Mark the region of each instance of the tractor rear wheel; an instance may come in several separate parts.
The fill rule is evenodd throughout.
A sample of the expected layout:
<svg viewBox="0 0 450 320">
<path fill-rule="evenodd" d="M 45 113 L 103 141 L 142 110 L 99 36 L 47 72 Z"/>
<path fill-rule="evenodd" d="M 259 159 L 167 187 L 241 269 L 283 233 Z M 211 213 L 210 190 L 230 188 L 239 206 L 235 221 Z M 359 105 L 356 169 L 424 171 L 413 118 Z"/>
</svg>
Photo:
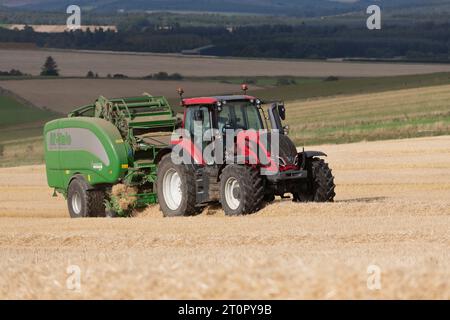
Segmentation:
<svg viewBox="0 0 450 320">
<path fill-rule="evenodd" d="M 264 192 L 263 181 L 258 171 L 250 167 L 239 165 L 228 165 L 223 171 L 220 177 L 220 201 L 224 210 L 226 215 L 239 215 L 250 214 L 255 212 L 262 208 L 264 197 Z"/>
<path fill-rule="evenodd" d="M 309 177 L 308 188 L 307 192 L 302 192 L 294 193 L 294 201 L 307 202 L 333 202 L 335 195 L 335 190 L 334 177 L 331 170 L 326 162 L 321 159 L 315 158 L 310 162 L 310 166 L 308 170 Z"/>
<path fill-rule="evenodd" d="M 105 206 L 104 202 L 105 198 L 105 192 L 102 190 L 91 189 L 93 188 L 85 181 L 84 177 L 80 175 L 76 175 L 70 183 L 68 190 L 68 195 L 67 200 L 69 211 L 71 218 L 96 217 L 105 217 Z"/>
<path fill-rule="evenodd" d="M 196 188 L 195 173 L 187 166 L 174 164 L 171 158 L 171 153 L 162 158 L 158 165 L 157 176 L 157 193 L 161 211 L 162 211 L 164 216 L 168 217 L 183 216 L 188 216 L 196 214 L 198 210 L 196 207 Z"/>
</svg>

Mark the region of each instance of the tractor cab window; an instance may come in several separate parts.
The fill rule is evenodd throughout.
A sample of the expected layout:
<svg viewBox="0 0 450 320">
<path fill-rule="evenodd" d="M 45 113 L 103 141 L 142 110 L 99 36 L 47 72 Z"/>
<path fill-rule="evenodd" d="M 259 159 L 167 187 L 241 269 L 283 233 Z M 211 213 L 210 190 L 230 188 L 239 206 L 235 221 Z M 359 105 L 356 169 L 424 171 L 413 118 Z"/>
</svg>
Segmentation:
<svg viewBox="0 0 450 320">
<path fill-rule="evenodd" d="M 245 130 L 251 129 L 258 130 L 263 129 L 262 123 L 258 109 L 253 105 L 247 102 L 230 102 L 223 105 L 222 109 L 219 113 L 218 118 L 218 128 L 221 133 L 226 129 L 232 129 L 236 130 L 240 129 Z"/>
<path fill-rule="evenodd" d="M 188 130 L 191 136 L 194 140 L 195 144 L 199 145 L 203 145 L 208 141 L 203 141 L 203 137 L 205 132 L 211 129 L 211 122 L 210 113 L 207 107 L 203 106 L 197 106 L 193 107 L 189 107 L 186 111 L 185 125 L 185 129 Z"/>
</svg>

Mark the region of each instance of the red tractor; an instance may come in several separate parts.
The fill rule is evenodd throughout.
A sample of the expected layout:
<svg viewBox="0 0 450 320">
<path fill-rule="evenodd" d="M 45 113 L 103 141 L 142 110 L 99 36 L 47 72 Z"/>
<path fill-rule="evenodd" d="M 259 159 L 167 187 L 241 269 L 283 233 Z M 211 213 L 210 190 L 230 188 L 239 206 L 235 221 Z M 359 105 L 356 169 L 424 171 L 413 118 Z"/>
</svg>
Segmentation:
<svg viewBox="0 0 450 320">
<path fill-rule="evenodd" d="M 240 215 L 254 213 L 279 196 L 286 199 L 290 193 L 294 202 L 332 202 L 335 196 L 334 178 L 328 164 L 322 159 L 326 154 L 319 151 L 299 151 L 287 135 L 288 127 L 283 127 L 282 122 L 285 118 L 285 108 L 283 102 L 264 102 L 255 97 L 245 95 L 238 95 L 192 98 L 182 99 L 184 109 L 183 132 L 172 137 L 171 147 L 159 154 L 157 177 L 157 194 L 161 209 L 165 216 L 182 216 L 198 214 L 206 204 L 219 201 L 227 215 Z"/>
</svg>

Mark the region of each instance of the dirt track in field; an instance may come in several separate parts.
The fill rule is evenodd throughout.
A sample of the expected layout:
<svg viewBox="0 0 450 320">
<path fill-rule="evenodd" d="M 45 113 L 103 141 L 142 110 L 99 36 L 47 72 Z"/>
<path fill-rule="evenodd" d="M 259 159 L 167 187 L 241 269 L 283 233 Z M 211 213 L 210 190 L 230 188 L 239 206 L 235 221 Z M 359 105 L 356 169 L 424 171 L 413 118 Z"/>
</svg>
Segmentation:
<svg viewBox="0 0 450 320">
<path fill-rule="evenodd" d="M 395 63 L 355 63 L 303 61 L 289 60 L 241 59 L 202 57 L 171 55 L 109 52 L 54 50 L 16 50 L 2 49 L 0 53 L 0 70 L 18 69 L 23 72 L 38 75 L 41 71 L 41 67 L 47 56 L 51 55 L 57 62 L 63 76 L 85 76 L 89 70 L 96 72 L 103 76 L 110 74 L 121 73 L 135 77 L 140 77 L 161 71 L 172 73 L 177 72 L 187 76 L 279 76 L 286 75 L 312 77 L 326 77 L 331 75 L 346 77 L 367 77 L 423 74 L 450 71 L 450 66 L 443 64 L 417 64 Z"/>
<path fill-rule="evenodd" d="M 69 220 L 63 199 L 51 197 L 51 191 L 45 185 L 44 167 L 40 166 L 0 169 L 0 298 L 273 298 L 323 298 L 327 299 L 344 298 L 450 298 L 450 136 L 366 143 L 319 147 L 330 155 L 328 160 L 333 168 L 338 186 L 336 202 L 331 204 L 294 204 L 289 201 L 278 201 L 253 216 L 226 218 L 221 210 L 210 208 L 198 217 L 163 219 L 156 208 L 151 208 L 132 219 L 99 219 Z M 81 268 L 81 292 L 66 289 L 67 268 L 71 264 Z M 381 290 L 369 290 L 367 269 L 371 264 L 381 269 Z"/>
</svg>

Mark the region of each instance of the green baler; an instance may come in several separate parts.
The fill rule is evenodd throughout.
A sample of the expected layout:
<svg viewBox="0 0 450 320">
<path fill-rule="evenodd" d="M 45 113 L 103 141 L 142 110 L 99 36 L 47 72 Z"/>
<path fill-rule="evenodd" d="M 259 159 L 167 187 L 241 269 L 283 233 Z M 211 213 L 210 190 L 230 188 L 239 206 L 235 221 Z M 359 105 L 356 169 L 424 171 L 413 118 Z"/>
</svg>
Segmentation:
<svg viewBox="0 0 450 320">
<path fill-rule="evenodd" d="M 108 99 L 101 96 L 94 104 L 81 107 L 70 113 L 68 118 L 55 120 L 47 123 L 44 129 L 45 145 L 45 158 L 48 184 L 67 199 L 71 217 L 117 215 L 127 215 L 134 207 L 141 207 L 158 202 L 154 183 L 156 179 L 156 165 L 162 156 L 170 152 L 170 141 L 171 135 L 177 125 L 177 119 L 166 98 L 144 94 L 143 96 L 117 99 Z M 122 186 L 119 192 L 113 192 L 116 185 Z"/>
</svg>

